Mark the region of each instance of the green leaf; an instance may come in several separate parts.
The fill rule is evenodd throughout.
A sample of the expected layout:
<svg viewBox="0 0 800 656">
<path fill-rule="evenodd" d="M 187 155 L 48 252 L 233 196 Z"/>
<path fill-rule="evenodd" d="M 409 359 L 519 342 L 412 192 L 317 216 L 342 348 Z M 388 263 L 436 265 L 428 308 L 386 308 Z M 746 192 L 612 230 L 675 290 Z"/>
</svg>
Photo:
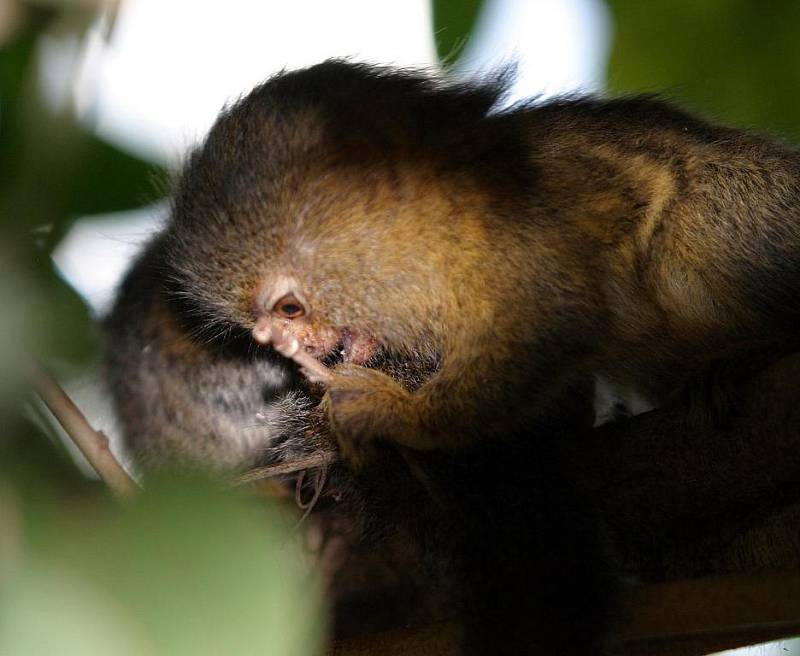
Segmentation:
<svg viewBox="0 0 800 656">
<path fill-rule="evenodd" d="M 434 33 L 438 57 L 441 63 L 446 66 L 452 66 L 456 61 L 467 43 L 476 23 L 483 4 L 483 0 L 432 0 L 432 6 Z"/>
<path fill-rule="evenodd" d="M 21 35 L 3 50 L 0 71 L 4 76 L 0 90 L 2 105 L 0 116 L 0 132 L 3 136 L 3 147 L 0 151 L 0 220 L 8 233 L 23 241 L 32 229 L 45 225 L 51 228 L 47 245 L 51 250 L 76 218 L 82 215 L 132 209 L 153 201 L 161 190 L 156 188 L 155 180 L 167 177 L 165 170 L 104 142 L 79 123 L 69 110 L 55 111 L 44 103 L 37 78 L 36 43 L 53 22 L 51 13 L 34 22 Z M 82 38 L 91 16 L 82 15 L 82 20 L 74 21 L 74 38 Z M 64 19 L 58 26 L 61 31 L 68 30 L 73 23 Z"/>
<path fill-rule="evenodd" d="M 800 139 L 800 94 L 797 89 L 800 75 L 800 3 L 790 0 L 758 3 L 747 0 L 704 0 L 700 2 L 661 0 L 642 2 L 635 0 L 608 0 L 614 19 L 614 42 L 608 70 L 608 81 L 611 92 L 660 91 L 713 118 L 741 126 L 770 130 Z"/>
<path fill-rule="evenodd" d="M 7 250 L 16 256 L 19 272 L 27 276 L 28 284 L 17 293 L 36 297 L 36 329 L 24 344 L 49 363 L 81 364 L 97 352 L 97 338 L 85 303 L 68 284 L 55 273 L 49 255 L 77 218 L 83 215 L 132 209 L 152 200 L 159 194 L 153 179 L 167 176 L 164 170 L 108 144 L 85 129 L 69 111 L 56 112 L 44 104 L 37 79 L 36 44 L 47 29 L 81 38 L 93 15 L 91 9 L 64 6 L 57 10 L 32 10 L 24 29 L 3 48 L 0 58 L 0 100 L 0 130 L 3 146 L 0 150 L 0 237 Z"/>
<path fill-rule="evenodd" d="M 62 656 L 146 656 L 154 653 L 136 618 L 126 615 L 109 595 L 69 571 L 57 568 L 46 562 L 33 561 L 25 563 L 9 584 L 4 587 L 0 602 L 0 653 L 39 656 L 58 654 Z"/>
<path fill-rule="evenodd" d="M 157 186 L 158 181 L 166 179 L 167 173 L 165 169 L 130 154 L 92 135 L 84 142 L 80 169 L 75 171 L 75 177 L 67 210 L 71 214 L 98 214 L 137 208 L 153 202 L 161 191 Z"/>
<path fill-rule="evenodd" d="M 290 523 L 265 502 L 220 492 L 200 481 L 150 481 L 146 493 L 128 509 L 111 507 L 68 514 L 34 539 L 30 569 L 23 569 L 14 580 L 13 597 L 4 596 L 5 605 L 17 608 L 10 615 L 12 625 L 0 631 L 0 653 L 5 653 L 7 636 L 13 636 L 23 648 L 12 653 L 74 653 L 59 648 L 58 640 L 68 639 L 86 647 L 86 653 L 134 653 L 125 650 L 147 645 L 146 654 L 169 656 L 216 656 L 220 654 L 294 656 L 312 656 L 320 651 L 322 621 L 315 587 L 303 570 Z M 64 605 L 74 604 L 68 614 L 71 623 L 85 631 L 72 630 L 53 611 L 52 597 Z M 34 616 L 39 616 L 37 630 L 24 632 L 18 624 Z M 106 649 L 118 629 L 118 649 Z M 48 563 L 48 573 L 41 570 L 40 563 Z M 100 606 L 107 610 L 95 615 Z"/>
<path fill-rule="evenodd" d="M 30 78 L 33 71 L 35 49 L 40 35 L 57 15 L 57 11 L 50 7 L 27 7 L 26 19 L 21 29 L 0 48 L 0 116 L 0 133 L 2 137 L 2 148 L 0 148 L 0 181 L 7 179 L 14 167 L 19 161 L 22 147 L 20 131 L 11 127 L 21 124 L 24 119 L 21 115 L 23 108 L 20 100 L 25 94 L 24 89 Z"/>
<path fill-rule="evenodd" d="M 67 195 L 61 215 L 55 223 L 48 243 L 51 249 L 55 247 L 76 218 L 87 215 L 109 213 L 137 208 L 153 202 L 159 198 L 163 181 L 167 179 L 166 169 L 141 159 L 114 146 L 90 134 L 86 134 L 70 170 L 69 186 L 64 190 Z"/>
</svg>

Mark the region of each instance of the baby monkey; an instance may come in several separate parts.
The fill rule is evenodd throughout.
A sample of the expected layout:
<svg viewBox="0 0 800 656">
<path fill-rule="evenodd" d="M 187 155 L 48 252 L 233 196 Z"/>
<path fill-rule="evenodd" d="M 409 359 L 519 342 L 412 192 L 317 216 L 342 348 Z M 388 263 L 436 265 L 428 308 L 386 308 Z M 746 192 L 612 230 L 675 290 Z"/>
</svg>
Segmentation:
<svg viewBox="0 0 800 656">
<path fill-rule="evenodd" d="M 741 131 L 717 127 L 649 97 L 615 99 L 565 98 L 498 109 L 503 90 L 502 75 L 487 84 L 456 84 L 420 74 L 333 61 L 274 77 L 224 112 L 188 163 L 176 191 L 172 220 L 163 235 L 167 269 L 176 295 L 208 329 L 246 329 L 259 344 L 268 344 L 277 330 L 287 335 L 289 356 L 300 350 L 331 363 L 343 356 L 327 383 L 329 415 L 344 456 L 358 465 L 377 439 L 421 450 L 452 449 L 526 430 L 532 440 L 548 438 L 533 429 L 565 388 L 578 378 L 596 373 L 661 398 L 714 361 L 795 338 L 800 313 L 800 154 L 786 145 Z M 414 393 L 377 370 L 362 366 L 379 351 L 400 358 L 435 358 L 439 370 Z"/>
</svg>

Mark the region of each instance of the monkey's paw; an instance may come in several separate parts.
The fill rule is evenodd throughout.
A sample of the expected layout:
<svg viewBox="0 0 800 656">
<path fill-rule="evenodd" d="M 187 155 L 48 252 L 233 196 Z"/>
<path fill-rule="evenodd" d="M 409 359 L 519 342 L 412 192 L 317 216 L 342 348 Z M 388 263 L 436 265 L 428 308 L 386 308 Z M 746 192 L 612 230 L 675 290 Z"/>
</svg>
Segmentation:
<svg viewBox="0 0 800 656">
<path fill-rule="evenodd" d="M 352 466 L 357 469 L 363 466 L 370 458 L 375 440 L 395 441 L 403 444 L 407 442 L 407 436 L 418 423 L 415 413 L 414 397 L 396 381 L 382 372 L 350 364 L 336 366 L 325 398 L 332 427 L 337 439 L 342 457 Z"/>
</svg>

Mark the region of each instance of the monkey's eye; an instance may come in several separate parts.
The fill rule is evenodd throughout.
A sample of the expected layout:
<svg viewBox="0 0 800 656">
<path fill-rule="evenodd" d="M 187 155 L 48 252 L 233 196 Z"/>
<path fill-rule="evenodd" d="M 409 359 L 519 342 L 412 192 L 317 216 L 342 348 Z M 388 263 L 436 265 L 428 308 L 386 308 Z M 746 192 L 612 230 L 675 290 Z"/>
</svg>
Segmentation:
<svg viewBox="0 0 800 656">
<path fill-rule="evenodd" d="M 300 317 L 305 314 L 305 308 L 293 294 L 288 294 L 276 302 L 273 308 L 274 313 L 284 318 L 292 319 Z"/>
</svg>

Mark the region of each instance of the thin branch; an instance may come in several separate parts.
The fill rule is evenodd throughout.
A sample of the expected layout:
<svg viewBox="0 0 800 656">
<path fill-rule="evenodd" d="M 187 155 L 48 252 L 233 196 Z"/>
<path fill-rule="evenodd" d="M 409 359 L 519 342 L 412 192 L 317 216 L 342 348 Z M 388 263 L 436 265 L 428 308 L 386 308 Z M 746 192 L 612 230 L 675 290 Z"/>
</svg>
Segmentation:
<svg viewBox="0 0 800 656">
<path fill-rule="evenodd" d="M 306 376 L 311 382 L 329 383 L 332 376 L 329 369 L 310 354 L 303 350 L 299 350 L 290 358 L 298 363 Z"/>
<path fill-rule="evenodd" d="M 260 480 L 320 467 L 326 467 L 339 459 L 338 453 L 334 451 L 326 451 L 320 450 L 313 454 L 293 460 L 281 462 L 252 469 L 234 478 L 231 485 L 238 486 L 245 485 Z"/>
<path fill-rule="evenodd" d="M 111 452 L 107 435 L 92 428 L 80 410 L 69 397 L 56 380 L 39 368 L 33 375 L 34 386 L 38 394 L 68 435 L 100 477 L 107 485 L 114 495 L 121 498 L 129 498 L 141 491 L 139 487 Z"/>
<path fill-rule="evenodd" d="M 800 575 L 795 571 L 743 575 L 735 574 L 705 579 L 683 580 L 664 583 L 637 585 L 623 592 L 620 605 L 622 620 L 611 632 L 610 640 L 616 653 L 625 656 L 701 656 L 725 650 L 794 637 L 800 629 Z M 455 656 L 460 653 L 461 629 L 455 622 L 439 623 L 398 628 L 379 633 L 363 635 L 334 643 L 325 656 L 354 656 L 416 654 L 437 654 L 443 656 Z"/>
</svg>

